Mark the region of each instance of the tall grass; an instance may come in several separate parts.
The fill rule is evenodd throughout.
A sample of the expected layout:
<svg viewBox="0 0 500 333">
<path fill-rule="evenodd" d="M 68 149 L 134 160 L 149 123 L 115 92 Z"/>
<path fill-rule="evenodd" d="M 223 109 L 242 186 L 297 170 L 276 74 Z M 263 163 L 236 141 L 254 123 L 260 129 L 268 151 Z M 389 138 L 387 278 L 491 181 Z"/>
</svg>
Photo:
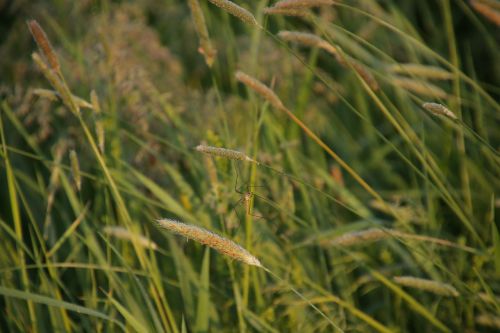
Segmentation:
<svg viewBox="0 0 500 333">
<path fill-rule="evenodd" d="M 14 2 L 4 5 L 0 29 L 4 38 L 0 44 L 0 206 L 0 286 L 0 331 L 279 332 L 377 331 L 382 332 L 492 332 L 498 328 L 500 308 L 500 237 L 498 220 L 500 177 L 499 87 L 500 69 L 496 22 L 497 2 L 492 0 L 419 2 L 415 1 L 162 1 L 129 2 Z M 163 225 L 179 235 L 159 231 L 157 220 L 167 215 Z"/>
</svg>

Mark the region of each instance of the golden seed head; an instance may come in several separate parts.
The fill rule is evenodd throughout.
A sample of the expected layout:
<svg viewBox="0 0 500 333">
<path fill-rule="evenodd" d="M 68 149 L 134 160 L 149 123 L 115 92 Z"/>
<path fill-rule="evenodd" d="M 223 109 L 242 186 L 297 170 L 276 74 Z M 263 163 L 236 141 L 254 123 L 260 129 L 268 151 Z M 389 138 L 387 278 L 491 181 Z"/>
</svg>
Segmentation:
<svg viewBox="0 0 500 333">
<path fill-rule="evenodd" d="M 159 226 L 168 230 L 174 233 L 208 246 L 219 252 L 232 258 L 254 266 L 263 267 L 259 260 L 242 247 L 229 239 L 225 238 L 203 228 L 187 224 L 171 219 L 159 219 L 157 222 Z"/>
<path fill-rule="evenodd" d="M 430 102 L 422 104 L 422 107 L 429 111 L 435 115 L 440 115 L 445 116 L 452 119 L 458 119 L 454 113 L 443 105 L 438 103 L 433 103 Z"/>
<path fill-rule="evenodd" d="M 44 31 L 35 19 L 28 21 L 28 26 L 31 33 L 39 48 L 48 62 L 51 69 L 59 73 L 60 71 L 60 67 L 59 62 L 57 56 L 46 35 Z"/>
<path fill-rule="evenodd" d="M 335 4 L 335 2 L 331 0 L 282 0 L 277 2 L 272 6 L 276 8 L 287 9 L 300 9 L 316 7 L 323 6 L 327 6 Z"/>
<path fill-rule="evenodd" d="M 195 149 L 199 152 L 215 156 L 227 158 L 228 159 L 245 161 L 257 163 L 256 161 L 245 154 L 241 152 L 234 150 L 223 148 L 204 145 L 200 144 Z"/>
<path fill-rule="evenodd" d="M 403 286 L 423 290 L 444 296 L 457 297 L 461 294 L 452 286 L 448 284 L 432 280 L 425 279 L 409 276 L 396 276 L 392 278 L 395 282 Z"/>
<path fill-rule="evenodd" d="M 230 14 L 238 18 L 244 22 L 255 26 L 260 28 L 259 24 L 253 15 L 247 10 L 241 7 L 230 1 L 226 0 L 208 0 L 212 3 L 217 6 L 226 11 Z"/>
<path fill-rule="evenodd" d="M 279 97 L 267 86 L 258 80 L 245 73 L 241 71 L 237 71 L 235 75 L 236 79 L 240 82 L 244 84 L 256 92 L 269 102 L 273 106 L 278 109 L 283 109 L 284 106 Z"/>
</svg>

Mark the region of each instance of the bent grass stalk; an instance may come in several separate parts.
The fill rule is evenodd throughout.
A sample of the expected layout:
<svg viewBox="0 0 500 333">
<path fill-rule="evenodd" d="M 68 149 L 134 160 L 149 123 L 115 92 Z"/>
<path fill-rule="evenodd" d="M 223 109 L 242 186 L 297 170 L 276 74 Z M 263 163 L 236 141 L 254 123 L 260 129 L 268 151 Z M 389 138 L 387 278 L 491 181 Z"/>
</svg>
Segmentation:
<svg viewBox="0 0 500 333">
<path fill-rule="evenodd" d="M 275 278 L 284 283 L 298 296 L 305 301 L 317 312 L 323 317 L 339 332 L 343 332 L 343 330 L 339 327 L 322 311 L 314 305 L 311 301 L 289 284 L 270 270 L 261 264 L 259 260 L 245 249 L 231 240 L 223 237 L 206 229 L 197 226 L 191 225 L 172 219 L 165 218 L 156 220 L 156 225 L 176 234 L 208 246 L 221 253 L 231 258 L 253 266 L 261 268 Z"/>
</svg>

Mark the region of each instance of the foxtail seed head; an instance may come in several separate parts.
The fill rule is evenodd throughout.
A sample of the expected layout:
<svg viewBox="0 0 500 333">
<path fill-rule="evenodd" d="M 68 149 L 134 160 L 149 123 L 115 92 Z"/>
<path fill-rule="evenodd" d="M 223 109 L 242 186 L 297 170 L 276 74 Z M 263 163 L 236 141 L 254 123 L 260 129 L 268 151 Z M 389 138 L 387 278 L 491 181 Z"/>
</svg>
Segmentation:
<svg viewBox="0 0 500 333">
<path fill-rule="evenodd" d="M 441 115 L 455 120 L 458 119 L 454 113 L 450 110 L 441 104 L 428 102 L 421 105 L 424 108 L 435 115 Z"/>
<path fill-rule="evenodd" d="M 234 150 L 223 148 L 204 145 L 198 145 L 195 149 L 199 152 L 215 156 L 227 158 L 228 159 L 246 161 L 256 163 L 258 164 L 258 162 L 241 152 Z"/>
<path fill-rule="evenodd" d="M 277 109 L 283 109 L 284 106 L 279 97 L 267 86 L 258 80 L 245 73 L 241 71 L 237 71 L 235 75 L 236 79 L 259 94 Z"/>
<path fill-rule="evenodd" d="M 432 280 L 425 279 L 409 276 L 396 276 L 392 279 L 400 285 L 408 287 L 427 291 L 436 294 L 444 296 L 457 297 L 461 294 L 452 286 L 448 284 Z"/>
<path fill-rule="evenodd" d="M 255 26 L 260 28 L 259 24 L 253 15 L 247 10 L 241 7 L 230 1 L 226 0 L 209 0 L 210 2 L 224 10 L 230 14 L 238 18 L 244 22 Z"/>
<path fill-rule="evenodd" d="M 259 267 L 263 267 L 259 260 L 242 247 L 234 242 L 226 238 L 220 236 L 203 228 L 187 224 L 171 219 L 160 219 L 156 221 L 159 226 L 166 229 L 174 233 L 208 246 L 219 252 L 232 258 L 243 262 L 247 264 Z"/>
<path fill-rule="evenodd" d="M 273 7 L 283 9 L 299 9 L 316 7 L 323 6 L 333 5 L 335 2 L 331 0 L 281 0 L 274 4 Z"/>
<path fill-rule="evenodd" d="M 33 37 L 39 48 L 42 52 L 52 70 L 57 71 L 55 72 L 60 73 L 60 65 L 57 56 L 44 31 L 41 27 L 36 20 L 29 20 L 28 25 L 29 29 Z"/>
</svg>

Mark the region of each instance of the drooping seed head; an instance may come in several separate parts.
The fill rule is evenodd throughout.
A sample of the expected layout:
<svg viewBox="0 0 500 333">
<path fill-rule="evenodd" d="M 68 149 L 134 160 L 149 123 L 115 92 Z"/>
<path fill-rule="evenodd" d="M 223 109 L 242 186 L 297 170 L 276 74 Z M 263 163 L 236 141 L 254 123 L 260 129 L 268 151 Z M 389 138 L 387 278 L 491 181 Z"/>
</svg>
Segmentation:
<svg viewBox="0 0 500 333">
<path fill-rule="evenodd" d="M 396 276 L 392 279 L 400 285 L 408 287 L 427 291 L 436 294 L 444 296 L 457 297 L 461 294 L 452 286 L 448 284 L 437 281 L 425 279 L 409 276 Z"/>
<path fill-rule="evenodd" d="M 394 64 L 387 67 L 390 72 L 396 74 L 404 74 L 418 76 L 425 78 L 439 80 L 449 80 L 453 78 L 453 74 L 447 71 L 440 67 L 427 65 L 418 64 L 410 63 L 397 63 L 399 64 Z"/>
<path fill-rule="evenodd" d="M 437 98 L 444 99 L 448 98 L 448 94 L 441 88 L 437 86 L 426 81 L 397 76 L 392 77 L 392 82 L 394 86 L 410 91 L 423 96 L 429 96 Z"/>
<path fill-rule="evenodd" d="M 230 14 L 238 18 L 244 22 L 255 26 L 260 28 L 259 24 L 253 15 L 247 10 L 237 5 L 231 1 L 225 0 L 209 0 L 210 2 L 226 11 Z"/>
<path fill-rule="evenodd" d="M 284 106 L 279 97 L 267 86 L 258 80 L 245 73 L 241 71 L 237 71 L 235 75 L 237 80 L 256 92 L 269 102 L 273 106 L 278 109 L 283 109 Z"/>
<path fill-rule="evenodd" d="M 300 9 L 316 7 L 323 6 L 327 6 L 335 4 L 335 2 L 331 0 L 282 0 L 277 2 L 272 6 L 276 8 L 289 9 Z"/>
<path fill-rule="evenodd" d="M 421 105 L 424 108 L 435 115 L 441 115 L 455 120 L 458 119 L 454 113 L 450 110 L 441 104 L 428 102 Z"/>
<path fill-rule="evenodd" d="M 243 262 L 247 264 L 259 267 L 263 267 L 259 260 L 242 247 L 229 239 L 225 238 L 203 228 L 187 224 L 171 219 L 161 219 L 157 220 L 158 227 L 159 226 L 166 229 L 174 233 L 208 246 L 219 252 L 232 258 Z"/>
<path fill-rule="evenodd" d="M 308 15 L 310 11 L 298 9 L 277 8 L 273 7 L 267 7 L 262 11 L 267 15 L 279 15 L 288 16 L 303 17 Z"/>
<path fill-rule="evenodd" d="M 198 0 L 188 0 L 188 4 L 190 8 L 192 15 L 195 28 L 199 38 L 200 42 L 199 52 L 203 55 L 208 66 L 211 67 L 215 59 L 217 51 L 212 45 L 206 25 L 204 15 Z"/>
<path fill-rule="evenodd" d="M 195 149 L 199 152 L 215 156 L 227 158 L 228 159 L 246 161 L 256 163 L 258 164 L 258 162 L 241 152 L 234 150 L 223 148 L 204 145 L 198 145 Z"/>
</svg>

